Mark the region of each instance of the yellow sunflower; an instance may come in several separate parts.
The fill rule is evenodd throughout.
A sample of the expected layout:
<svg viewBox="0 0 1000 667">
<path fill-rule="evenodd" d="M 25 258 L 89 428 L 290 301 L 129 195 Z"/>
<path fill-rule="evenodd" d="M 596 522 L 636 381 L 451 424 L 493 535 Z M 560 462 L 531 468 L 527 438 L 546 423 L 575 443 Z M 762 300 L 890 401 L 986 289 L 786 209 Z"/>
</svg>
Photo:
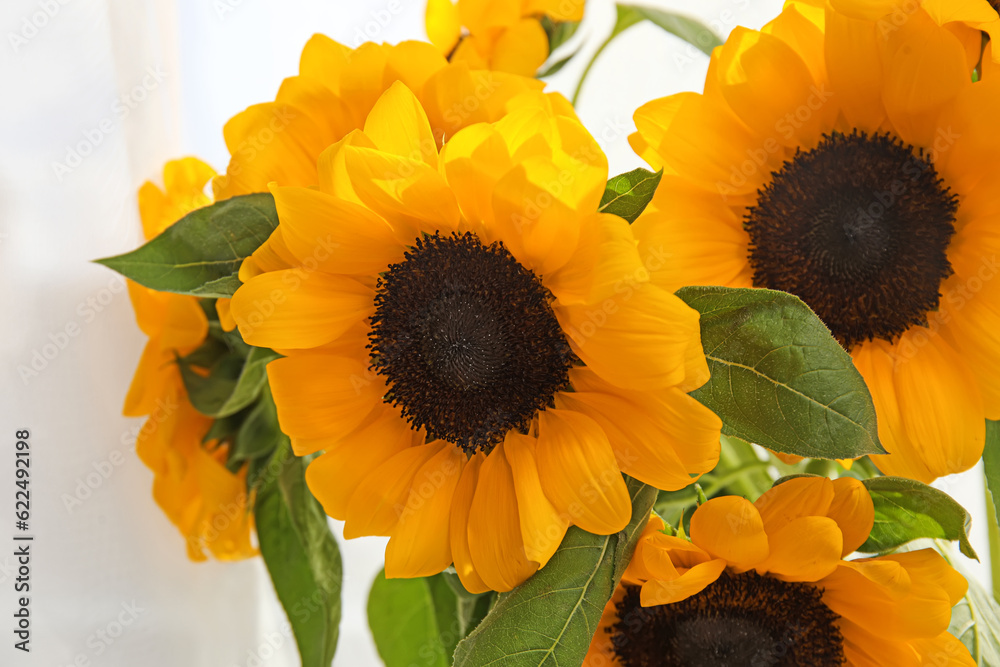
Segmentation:
<svg viewBox="0 0 1000 667">
<path fill-rule="evenodd" d="M 291 267 L 250 277 L 232 298 L 232 312 L 245 341 L 275 348 L 287 355 L 267 367 L 281 427 L 300 456 L 325 450 L 306 470 L 309 487 L 331 516 L 345 521 L 344 536 L 387 535 L 386 572 L 389 577 L 431 576 L 453 563 L 468 591 L 510 590 L 548 561 L 570 524 L 604 535 L 625 527 L 632 511 L 622 472 L 664 489 L 679 489 L 714 467 L 719 454 L 720 419 L 685 393 L 708 380 L 697 314 L 672 294 L 651 285 L 627 222 L 596 211 L 607 181 L 607 160 L 562 96 L 530 92 L 509 101 L 509 114 L 495 123 L 479 123 L 453 134 L 439 152 L 426 111 L 409 87 L 398 81 L 379 98 L 363 125 L 319 156 L 317 188 L 271 186 Z"/>
<path fill-rule="evenodd" d="M 872 458 L 883 472 L 926 481 L 970 468 L 982 456 L 986 418 L 1000 419 L 1000 280 L 995 280 L 1000 239 L 997 228 L 1000 146 L 992 124 L 1000 102 L 1000 82 L 972 83 L 963 43 L 921 9 L 884 38 L 874 23 L 855 20 L 807 3 L 794 2 L 760 32 L 738 28 L 712 56 L 704 94 L 684 93 L 645 104 L 634 114 L 638 132 L 629 138 L 636 152 L 665 175 L 650 207 L 633 225 L 641 248 L 669 246 L 673 255 L 651 278 L 669 291 L 685 285 L 758 286 L 796 293 L 818 314 L 853 357 L 874 398 L 881 442 L 890 454 Z"/>
<path fill-rule="evenodd" d="M 555 22 L 580 22 L 583 17 L 585 0 L 429 0 L 426 12 L 426 27 L 429 40 L 454 62 L 466 62 L 476 69 L 489 69 L 532 77 L 549 56 L 550 50 L 549 40 L 540 20 L 546 17 Z"/>
<path fill-rule="evenodd" d="M 129 281 L 128 286 L 138 325 L 149 338 L 125 400 L 124 413 L 128 416 L 149 416 L 137 435 L 136 453 L 154 473 L 153 498 L 186 538 L 189 558 L 204 561 L 206 549 L 216 558 L 230 560 L 248 557 L 256 553 L 249 541 L 252 522 L 247 510 L 245 485 L 246 471 L 234 475 L 225 468 L 226 448 L 212 441 L 203 447 L 202 440 L 213 422 L 196 411 L 188 400 L 175 356 L 188 354 L 203 344 L 208 332 L 207 318 L 196 297 L 158 292 Z M 139 189 L 140 214 L 146 239 L 153 238 L 188 212 L 212 203 L 203 190 L 216 172 L 195 157 L 168 162 L 164 169 L 164 191 L 149 181 Z"/>
<path fill-rule="evenodd" d="M 274 101 L 254 105 L 230 119 L 224 127 L 224 136 L 231 158 L 225 174 L 212 181 L 216 201 L 241 194 L 267 191 L 268 182 L 276 181 L 284 185 L 316 186 L 319 154 L 354 130 L 362 129 L 375 102 L 397 80 L 416 93 L 429 117 L 437 144 L 464 126 L 499 119 L 509 98 L 527 89 L 542 89 L 542 82 L 501 72 L 479 71 L 465 63 L 449 64 L 433 45 L 409 40 L 396 45 L 366 43 L 353 50 L 317 33 L 306 44 L 300 58 L 299 75 L 284 79 Z"/>
<path fill-rule="evenodd" d="M 714 498 L 701 505 L 691 517 L 690 540 L 663 533 L 664 522 L 654 515 L 646 526 L 620 585 L 607 605 L 583 667 L 669 667 L 694 664 L 737 665 L 832 667 L 842 665 L 872 667 L 975 666 L 965 646 L 947 631 L 953 606 L 966 594 L 967 581 L 931 549 L 847 561 L 842 559 L 864 543 L 874 523 L 874 508 L 866 488 L 856 479 L 796 478 L 771 489 L 755 502 L 732 496 Z"/>
</svg>

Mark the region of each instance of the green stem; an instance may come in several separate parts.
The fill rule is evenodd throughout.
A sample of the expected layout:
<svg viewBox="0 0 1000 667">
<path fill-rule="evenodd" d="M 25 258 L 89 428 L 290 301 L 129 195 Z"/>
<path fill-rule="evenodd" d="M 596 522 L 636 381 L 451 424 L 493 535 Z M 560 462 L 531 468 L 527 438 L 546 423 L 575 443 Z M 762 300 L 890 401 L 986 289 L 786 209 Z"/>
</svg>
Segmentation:
<svg viewBox="0 0 1000 667">
<path fill-rule="evenodd" d="M 620 7 L 616 7 L 617 15 L 616 23 L 609 37 L 601 45 L 596 51 L 586 66 L 577 85 L 571 100 L 571 104 L 575 107 L 577 103 L 583 84 L 595 62 L 611 41 L 629 27 L 643 20 L 645 18 L 627 9 L 624 10 Z"/>
<path fill-rule="evenodd" d="M 988 537 L 993 595 L 996 600 L 1000 602 L 1000 527 L 998 527 L 996 510 L 994 504 L 993 498 L 988 486 L 986 486 L 984 496 L 987 514 Z"/>
</svg>

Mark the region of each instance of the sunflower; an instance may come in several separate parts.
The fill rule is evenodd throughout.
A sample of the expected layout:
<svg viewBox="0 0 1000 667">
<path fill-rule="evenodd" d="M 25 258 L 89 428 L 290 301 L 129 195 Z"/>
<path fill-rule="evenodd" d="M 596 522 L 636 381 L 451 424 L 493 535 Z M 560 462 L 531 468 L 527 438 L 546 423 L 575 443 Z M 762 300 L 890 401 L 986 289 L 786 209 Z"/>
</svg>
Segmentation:
<svg viewBox="0 0 1000 667">
<path fill-rule="evenodd" d="M 426 27 L 429 40 L 454 62 L 466 61 L 475 69 L 490 69 L 532 77 L 550 54 L 549 40 L 542 23 L 543 17 L 555 22 L 580 22 L 583 17 L 585 0 L 429 0 L 426 12 Z"/>
<path fill-rule="evenodd" d="M 234 475 L 225 466 L 227 448 L 214 441 L 201 445 L 213 421 L 197 412 L 188 400 L 175 356 L 191 353 L 201 345 L 208 333 L 208 319 L 196 297 L 158 292 L 129 281 L 128 289 L 140 329 L 149 337 L 126 398 L 124 412 L 128 416 L 149 416 L 137 435 L 136 450 L 141 459 L 154 473 L 153 493 L 155 500 L 187 539 L 187 553 L 192 560 L 206 560 L 205 550 L 218 559 L 233 560 L 256 554 L 250 543 L 251 519 L 248 513 L 245 486 L 246 470 Z M 166 163 L 164 170 L 165 191 L 148 181 L 139 190 L 139 205 L 145 238 L 153 238 L 188 212 L 212 203 L 203 190 L 215 173 L 208 165 L 192 157 Z"/>
<path fill-rule="evenodd" d="M 1000 419 L 1000 281 L 995 280 L 1000 237 L 995 230 L 1000 179 L 992 167 L 1000 157 L 1000 148 L 991 125 L 1000 101 L 1000 82 L 972 82 L 962 42 L 921 9 L 884 37 L 874 23 L 855 20 L 807 3 L 793 2 L 760 32 L 738 28 L 712 56 L 704 94 L 682 93 L 643 105 L 634 116 L 639 132 L 629 137 L 635 151 L 665 175 L 650 207 L 633 225 L 641 249 L 670 245 L 672 259 L 653 273 L 652 282 L 671 291 L 688 284 L 766 287 L 790 292 L 805 300 L 852 355 L 874 398 L 881 442 L 890 455 L 872 457 L 883 472 L 926 481 L 970 468 L 982 456 L 986 418 Z"/>
<path fill-rule="evenodd" d="M 449 64 L 433 45 L 410 40 L 396 45 L 365 43 L 353 50 L 317 33 L 303 46 L 298 75 L 284 79 L 274 101 L 254 105 L 230 119 L 223 128 L 224 137 L 231 156 L 226 172 L 212 181 L 216 201 L 236 195 L 267 191 L 268 182 L 277 181 L 285 185 L 316 186 L 318 155 L 352 131 L 362 129 L 375 102 L 395 81 L 400 81 L 417 95 L 430 119 L 436 144 L 466 125 L 497 120 L 504 112 L 508 99 L 525 90 L 543 88 L 541 82 L 500 72 L 479 71 L 465 63 Z"/>
<path fill-rule="evenodd" d="M 932 549 L 862 559 L 842 560 L 865 542 L 874 523 L 874 507 L 865 486 L 853 478 L 795 478 L 775 487 L 752 503 L 740 497 L 724 496 L 705 501 L 691 517 L 690 540 L 664 533 L 665 523 L 654 515 L 647 524 L 621 582 L 605 609 L 583 667 L 635 667 L 704 664 L 709 655 L 714 666 L 864 666 L 975 665 L 963 643 L 947 632 L 953 606 L 966 594 L 967 582 Z"/>
<path fill-rule="evenodd" d="M 411 577 L 435 574 L 453 563 L 468 591 L 510 590 L 548 561 L 571 523 L 601 535 L 619 531 L 629 522 L 631 507 L 622 472 L 663 489 L 681 489 L 715 466 L 719 453 L 720 419 L 685 393 L 707 381 L 708 369 L 700 344 L 699 315 L 670 293 L 650 285 L 627 222 L 597 211 L 607 177 L 607 160 L 562 96 L 529 92 L 510 101 L 510 113 L 495 123 L 479 123 L 453 134 L 439 152 L 425 110 L 409 87 L 398 81 L 379 98 L 360 131 L 353 132 L 319 156 L 318 188 L 272 186 L 282 237 L 295 266 L 253 276 L 233 295 L 232 312 L 245 341 L 278 349 L 286 356 L 269 364 L 268 375 L 281 425 L 299 456 L 325 451 L 307 468 L 307 482 L 330 516 L 345 521 L 344 536 L 387 535 L 386 576 Z"/>
</svg>

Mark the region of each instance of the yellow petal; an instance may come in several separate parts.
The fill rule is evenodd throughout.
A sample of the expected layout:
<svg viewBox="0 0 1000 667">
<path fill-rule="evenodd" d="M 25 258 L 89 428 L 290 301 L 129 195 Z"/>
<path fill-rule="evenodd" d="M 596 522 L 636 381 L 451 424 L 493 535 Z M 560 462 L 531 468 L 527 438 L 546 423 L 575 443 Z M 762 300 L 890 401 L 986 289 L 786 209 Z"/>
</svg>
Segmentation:
<svg viewBox="0 0 1000 667">
<path fill-rule="evenodd" d="M 307 42 L 300 57 L 299 70 L 300 75 L 307 76 L 323 83 L 334 93 L 339 93 L 340 79 L 343 70 L 348 66 L 352 53 L 351 49 L 321 34 L 314 34 Z"/>
<path fill-rule="evenodd" d="M 951 32 L 939 29 L 924 12 L 914 12 L 899 29 L 892 32 L 888 38 L 888 52 L 885 57 L 885 85 L 883 89 L 883 100 L 888 115 L 898 135 L 906 142 L 919 146 L 932 146 L 937 127 L 935 122 L 943 107 L 950 102 L 966 87 L 972 85 L 963 46 Z"/>
<path fill-rule="evenodd" d="M 569 517 L 560 513 L 545 495 L 541 485 L 537 464 L 537 439 L 511 431 L 506 436 L 504 450 L 511 468 L 517 497 L 522 536 L 527 559 L 538 563 L 540 568 L 545 566 L 561 542 L 570 523 Z"/>
<path fill-rule="evenodd" d="M 287 349 L 298 349 L 316 347 L 335 339 L 359 321 L 374 313 L 374 294 L 370 288 L 351 278 L 314 271 L 310 273 L 300 269 L 289 269 L 259 275 L 241 286 L 233 296 L 231 306 L 233 316 L 245 341 L 254 346 Z"/>
<path fill-rule="evenodd" d="M 897 341 L 892 351 L 894 364 L 891 387 L 883 386 L 884 377 L 872 382 L 859 366 L 872 391 L 877 411 L 886 400 L 886 394 L 892 391 L 898 404 L 901 425 L 905 430 L 902 438 L 893 438 L 895 432 L 881 438 L 881 412 L 880 417 L 880 438 L 889 455 L 873 456 L 873 460 L 885 474 L 907 476 L 928 483 L 937 477 L 968 470 L 981 458 L 985 437 L 985 417 L 982 401 L 975 380 L 964 359 L 941 338 L 921 328 L 912 328 Z"/>
<path fill-rule="evenodd" d="M 785 581 L 804 582 L 815 582 L 832 573 L 840 561 L 843 548 L 843 538 L 837 522 L 829 518 L 820 516 L 801 516 L 790 521 L 777 530 L 768 530 L 769 556 L 757 566 L 757 572 L 767 572 Z"/>
<path fill-rule="evenodd" d="M 468 127 L 455 134 L 442 149 L 441 158 L 444 173 L 452 190 L 455 194 L 464 217 L 469 222 L 493 222 L 492 202 L 493 190 L 496 183 L 512 166 L 505 141 L 493 126 L 483 123 Z"/>
<path fill-rule="evenodd" d="M 443 450 L 454 446 L 439 440 L 422 446 L 406 448 L 382 464 L 361 481 L 351 498 L 348 508 L 344 528 L 344 539 L 373 535 L 392 535 L 406 506 L 414 479 L 423 466 Z"/>
<path fill-rule="evenodd" d="M 364 132 L 380 150 L 415 161 L 422 161 L 433 168 L 437 168 L 437 146 L 425 112 L 414 94 L 401 82 L 397 81 L 381 96 L 369 114 L 364 127 Z"/>
<path fill-rule="evenodd" d="M 911 640 L 911 644 L 918 652 L 922 660 L 921 664 L 927 667 L 976 667 L 977 663 L 971 656 L 967 647 L 959 640 L 949 633 L 945 632 L 935 638 L 927 639 L 922 638 Z"/>
<path fill-rule="evenodd" d="M 858 479 L 843 477 L 833 480 L 834 496 L 826 515 L 838 523 L 843 536 L 843 557 L 858 549 L 867 540 L 874 523 L 874 507 L 870 494 Z"/>
<path fill-rule="evenodd" d="M 505 30 L 496 42 L 493 50 L 491 63 L 492 69 L 528 77 L 534 76 L 536 71 L 547 60 L 549 53 L 549 40 L 540 23 L 533 19 L 522 19 Z"/>
<path fill-rule="evenodd" d="M 479 451 L 468 460 L 461 475 L 453 497 L 450 519 L 450 542 L 455 569 L 465 589 L 473 593 L 480 593 L 490 590 L 476 571 L 469 549 L 469 515 L 475 492 L 478 485 L 479 471 L 486 457 Z"/>
<path fill-rule="evenodd" d="M 692 542 L 716 558 L 722 558 L 739 571 L 750 569 L 765 559 L 769 554 L 768 539 L 759 511 L 748 500 L 733 496 L 724 496 L 711 499 L 699 506 L 692 516 L 690 526 L 690 534 Z"/>
<path fill-rule="evenodd" d="M 460 218 L 460 212 L 454 195 L 441 175 L 423 162 L 357 146 L 345 146 L 342 151 L 353 188 L 361 200 L 390 224 L 401 238 L 416 239 L 423 230 L 449 232 L 456 228 Z"/>
<path fill-rule="evenodd" d="M 351 496 L 361 482 L 379 466 L 396 454 L 415 444 L 414 433 L 396 409 L 388 407 L 382 410 L 376 409 L 355 429 L 346 435 L 332 438 L 325 453 L 310 463 L 306 471 L 306 480 L 310 489 L 323 506 L 327 514 L 338 520 L 345 520 Z M 307 449 L 296 447 L 297 439 L 292 440 L 297 457 L 315 452 L 314 446 Z"/>
<path fill-rule="evenodd" d="M 648 392 L 632 392 L 618 389 L 591 374 L 583 381 L 584 369 L 573 372 L 575 391 L 557 394 L 555 406 L 568 408 L 590 417 L 605 431 L 622 472 L 663 490 L 677 490 L 690 485 L 699 475 L 712 470 L 719 459 L 721 420 L 712 412 L 686 394 L 674 388 Z"/>
<path fill-rule="evenodd" d="M 488 587 L 501 592 L 510 590 L 532 575 L 539 565 L 527 559 L 525 553 L 518 507 L 518 500 L 512 470 L 506 458 L 504 445 L 500 444 L 488 455 L 479 472 L 478 482 L 469 512 L 468 527 L 468 543 L 470 555 L 476 571 Z"/>
<path fill-rule="evenodd" d="M 429 0 L 425 14 L 426 31 L 429 39 L 442 53 L 447 54 L 451 52 L 461 35 L 461 26 L 457 6 L 450 0 Z"/>
<path fill-rule="evenodd" d="M 359 425 L 375 406 L 380 405 L 386 386 L 381 378 L 368 370 L 368 359 L 361 354 L 355 359 L 315 353 L 304 353 L 278 359 L 267 365 L 268 377 L 277 408 L 281 430 L 293 438 L 328 438 L 344 436 Z"/>
<path fill-rule="evenodd" d="M 383 219 L 364 207 L 312 189 L 272 187 L 272 191 L 281 224 L 282 236 L 286 245 L 302 262 L 305 270 L 317 270 L 326 272 L 369 276 L 385 271 L 388 265 L 401 259 L 404 247 L 395 239 L 391 229 Z"/>
<path fill-rule="evenodd" d="M 810 516 L 826 516 L 834 496 L 834 488 L 832 482 L 825 478 L 807 478 L 792 479 L 774 487 L 760 496 L 754 504 L 761 516 L 765 528 L 769 534 L 775 533 L 795 519 Z"/>
<path fill-rule="evenodd" d="M 787 146 L 814 145 L 818 137 L 822 107 L 828 93 L 817 87 L 808 68 L 796 52 L 781 40 L 773 36 L 736 27 L 719 51 L 718 77 L 719 90 L 736 114 L 764 139 L 770 138 Z M 796 116 L 793 112 L 803 108 L 811 112 Z"/>
<path fill-rule="evenodd" d="M 539 475 L 546 496 L 561 513 L 569 516 L 573 523 L 592 533 L 604 535 L 622 530 L 631 519 L 631 500 L 605 433 L 591 418 L 568 410 L 548 409 L 539 414 L 538 446 L 536 452 Z"/>
<path fill-rule="evenodd" d="M 964 577 L 953 568 L 942 556 L 932 549 L 927 548 L 909 552 L 890 554 L 879 558 L 879 560 L 897 562 L 903 566 L 912 579 L 941 587 L 949 597 L 951 604 L 956 605 L 966 594 L 968 590 L 968 583 Z"/>
<path fill-rule="evenodd" d="M 466 458 L 461 449 L 453 445 L 444 447 L 421 467 L 414 478 L 404 506 L 399 515 L 399 522 L 392 535 L 385 552 L 386 578 L 431 576 L 442 571 L 452 563 L 449 529 L 449 518 L 454 495 Z"/>
<path fill-rule="evenodd" d="M 826 61 L 830 88 L 837 93 L 835 99 L 850 126 L 869 132 L 875 132 L 883 123 L 886 113 L 882 100 L 883 68 L 878 37 L 878 25 L 869 21 L 855 19 L 837 12 L 827 12 L 825 48 Z"/>
<path fill-rule="evenodd" d="M 597 305 L 556 305 L 554 310 L 573 350 L 587 366 L 604 379 L 621 388 L 644 390 L 680 385 L 688 373 L 688 350 L 694 340 L 700 340 L 700 314 L 674 295 L 648 282 L 625 286 L 615 298 Z"/>
<path fill-rule="evenodd" d="M 696 565 L 685 572 L 679 578 L 669 581 L 651 580 L 642 585 L 640 596 L 640 604 L 645 607 L 667 604 L 671 604 L 682 601 L 700 592 L 716 581 L 728 564 L 725 559 L 715 559 L 710 561 Z"/>
<path fill-rule="evenodd" d="M 227 332 L 233 331 L 236 327 L 236 323 L 231 313 L 231 299 L 227 298 L 218 298 L 215 303 L 216 312 L 223 330 Z"/>
</svg>

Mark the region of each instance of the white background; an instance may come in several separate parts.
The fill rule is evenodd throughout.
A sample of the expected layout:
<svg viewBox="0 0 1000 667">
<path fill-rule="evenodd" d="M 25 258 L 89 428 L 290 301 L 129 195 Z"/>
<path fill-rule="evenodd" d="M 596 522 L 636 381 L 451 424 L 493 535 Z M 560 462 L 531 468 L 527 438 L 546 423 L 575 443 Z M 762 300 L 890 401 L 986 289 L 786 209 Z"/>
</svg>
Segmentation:
<svg viewBox="0 0 1000 667">
<path fill-rule="evenodd" d="M 224 667 L 297 664 L 292 641 L 279 633 L 282 617 L 260 559 L 234 564 L 188 562 L 181 538 L 151 500 L 151 475 L 134 454 L 133 436 L 142 421 L 120 417 L 122 401 L 145 339 L 138 330 L 120 280 L 89 260 L 133 249 L 141 240 L 135 193 L 143 180 L 159 180 L 165 160 L 195 154 L 221 170 L 228 160 L 220 130 L 227 119 L 250 104 L 272 99 L 283 77 L 296 74 L 300 50 L 310 35 L 318 31 L 354 47 L 364 39 L 393 42 L 423 37 L 423 1 L 368 0 L 5 0 L 0 14 L 0 328 L 0 661 L 3 665 L 68 665 Z M 633 110 L 645 101 L 683 90 L 700 90 L 708 58 L 650 25 L 640 25 L 615 42 L 594 68 L 578 111 L 610 157 L 612 175 L 640 165 L 627 144 Z M 29 657 L 13 649 L 13 440 L 18 427 L 32 431 L 32 575 L 33 651 Z M 381 566 L 383 539 L 342 540 L 334 525 L 345 558 L 344 611 L 337 667 L 380 665 L 367 630 L 365 607 L 368 586 Z M 758 28 L 780 10 L 781 0 L 664 1 L 650 4 L 695 14 L 724 36 L 736 25 Z M 569 94 L 587 57 L 610 30 L 614 12 L 610 0 L 591 0 L 584 28 L 585 53 L 556 77 L 551 87 Z M 976 547 L 986 556 L 981 474 L 978 470 L 940 484 L 973 512 Z M 83 143 L 93 147 L 68 173 L 57 173 L 56 163 L 67 164 L 67 150 Z M 122 94 L 143 98 L 121 119 Z M 136 619 L 108 643 L 99 633 L 118 634 L 118 619 Z M 38 375 L 22 377 L 17 367 L 30 367 L 35 357 Z M 83 499 L 69 509 L 65 498 L 76 495 Z M 131 93 L 146 78 L 150 89 Z M 78 335 L 62 337 L 67 325 Z"/>
</svg>

